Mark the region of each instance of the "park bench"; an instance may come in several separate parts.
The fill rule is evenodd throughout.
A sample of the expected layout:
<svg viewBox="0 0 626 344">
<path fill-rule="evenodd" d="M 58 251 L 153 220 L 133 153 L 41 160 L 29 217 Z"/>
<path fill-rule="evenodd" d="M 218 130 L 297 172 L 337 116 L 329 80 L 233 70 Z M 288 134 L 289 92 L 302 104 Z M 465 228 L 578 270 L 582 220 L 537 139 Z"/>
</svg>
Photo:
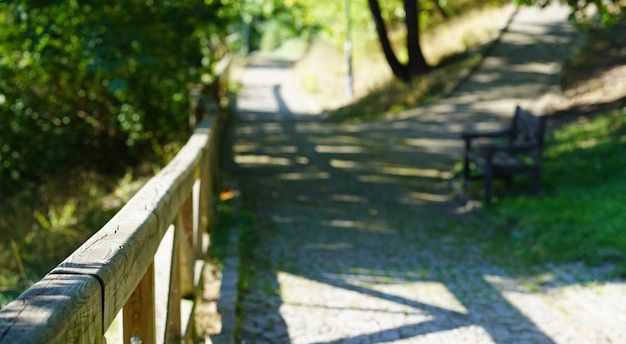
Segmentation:
<svg viewBox="0 0 626 344">
<path fill-rule="evenodd" d="M 504 179 L 508 185 L 511 185 L 513 174 L 526 173 L 531 174 L 533 182 L 532 187 L 535 194 L 540 192 L 541 162 L 545 124 L 545 118 L 524 110 L 517 106 L 509 127 L 505 130 L 490 132 L 465 132 L 461 136 L 465 143 L 463 172 L 464 188 L 468 187 L 470 179 L 478 177 L 484 179 L 484 197 L 486 202 L 491 200 L 494 179 Z M 479 171 L 472 175 L 472 171 Z"/>
</svg>

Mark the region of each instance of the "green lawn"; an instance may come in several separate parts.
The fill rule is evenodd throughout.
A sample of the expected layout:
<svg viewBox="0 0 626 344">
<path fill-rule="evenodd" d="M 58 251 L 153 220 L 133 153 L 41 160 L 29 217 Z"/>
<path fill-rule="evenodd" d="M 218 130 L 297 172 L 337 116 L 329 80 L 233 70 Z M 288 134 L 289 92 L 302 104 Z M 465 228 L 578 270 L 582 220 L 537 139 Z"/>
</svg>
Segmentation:
<svg viewBox="0 0 626 344">
<path fill-rule="evenodd" d="M 543 169 L 543 194 L 539 197 L 522 196 L 501 198 L 485 209 L 489 219 L 488 223 L 500 236 L 505 246 L 517 256 L 530 263 L 546 262 L 579 261 L 595 265 L 606 262 L 616 263 L 620 268 L 620 274 L 626 273 L 626 150 L 626 107 L 586 120 L 566 125 L 549 133 L 546 144 Z"/>
</svg>

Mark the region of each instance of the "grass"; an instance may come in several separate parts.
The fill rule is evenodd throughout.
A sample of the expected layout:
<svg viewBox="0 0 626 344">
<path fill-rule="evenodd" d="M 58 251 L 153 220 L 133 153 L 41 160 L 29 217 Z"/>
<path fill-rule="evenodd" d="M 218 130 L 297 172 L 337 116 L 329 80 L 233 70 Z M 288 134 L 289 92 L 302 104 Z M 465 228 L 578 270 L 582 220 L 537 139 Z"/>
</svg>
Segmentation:
<svg viewBox="0 0 626 344">
<path fill-rule="evenodd" d="M 626 142 L 626 90 L 624 79 L 623 59 L 626 55 L 623 45 L 626 40 L 625 22 L 617 26 L 587 34 L 578 54 L 565 62 L 561 72 L 563 97 L 562 105 L 556 107 L 553 116 L 548 118 L 554 128 L 547 133 L 543 162 L 542 194 L 539 198 L 525 195 L 513 197 L 502 197 L 476 214 L 476 220 L 471 227 L 471 232 L 484 234 L 483 242 L 495 251 L 514 256 L 523 263 L 536 264 L 571 262 L 583 263 L 589 266 L 609 267 L 610 275 L 626 278 L 626 213 L 622 210 L 626 202 L 626 157 L 623 153 Z M 519 179 L 514 187 L 518 189 L 530 189 L 530 180 Z"/>
<path fill-rule="evenodd" d="M 330 118 L 335 121 L 342 122 L 346 121 L 353 122 L 358 122 L 378 119 L 393 115 L 415 107 L 427 104 L 443 94 L 450 91 L 474 68 L 481 62 L 482 58 L 480 52 L 469 56 L 452 56 L 459 60 L 437 69 L 422 77 L 416 78 L 409 83 L 405 83 L 394 79 L 382 87 L 363 97 L 356 103 L 341 107 L 329 112 Z"/>
<path fill-rule="evenodd" d="M 626 195 L 620 190 L 626 190 L 626 156 L 622 153 L 626 139 L 626 108 L 614 110 L 591 119 L 568 124 L 551 132 L 547 139 L 543 170 L 544 194 L 540 197 L 501 198 L 480 217 L 498 234 L 494 244 L 505 246 L 507 250 L 527 263 L 579 261 L 592 265 L 609 263 L 618 265 L 617 273 L 622 275 L 626 273 L 626 215 L 622 208 L 626 202 Z"/>
<path fill-rule="evenodd" d="M 50 176 L 39 185 L 25 185 L 19 193 L 6 197 L 0 201 L 0 308 L 15 298 L 71 253 L 83 242 L 105 224 L 115 213 L 144 183 L 147 179 L 144 174 L 129 170 L 123 175 L 106 176 L 94 172 L 77 169 L 64 175 Z"/>
</svg>

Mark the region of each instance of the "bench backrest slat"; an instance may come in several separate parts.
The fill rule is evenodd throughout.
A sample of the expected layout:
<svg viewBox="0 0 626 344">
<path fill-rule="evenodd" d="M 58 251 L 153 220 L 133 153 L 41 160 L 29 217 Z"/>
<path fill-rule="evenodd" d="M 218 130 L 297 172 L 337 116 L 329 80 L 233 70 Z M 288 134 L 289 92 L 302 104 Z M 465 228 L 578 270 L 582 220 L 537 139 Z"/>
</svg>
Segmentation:
<svg viewBox="0 0 626 344">
<path fill-rule="evenodd" d="M 542 116 L 537 116 L 529 112 L 522 109 L 518 106 L 516 109 L 515 115 L 512 122 L 511 132 L 511 136 L 510 138 L 512 143 L 531 143 L 536 144 L 539 149 L 543 146 L 543 139 L 545 127 L 545 120 Z"/>
</svg>

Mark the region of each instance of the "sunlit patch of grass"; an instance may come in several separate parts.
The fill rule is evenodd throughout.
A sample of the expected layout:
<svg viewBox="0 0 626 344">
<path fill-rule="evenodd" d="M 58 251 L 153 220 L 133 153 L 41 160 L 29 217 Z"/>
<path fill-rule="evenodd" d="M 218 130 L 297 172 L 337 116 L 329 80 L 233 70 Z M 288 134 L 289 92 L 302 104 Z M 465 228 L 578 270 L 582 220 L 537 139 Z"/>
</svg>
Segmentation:
<svg viewBox="0 0 626 344">
<path fill-rule="evenodd" d="M 479 53 L 471 56 L 461 57 L 457 62 L 449 64 L 445 67 L 436 69 L 429 74 L 416 78 L 411 83 L 405 83 L 398 80 L 392 80 L 377 90 L 371 92 L 353 104 L 330 111 L 331 118 L 336 121 L 365 121 L 383 118 L 428 103 L 457 86 L 460 80 L 464 78 L 470 70 L 479 64 L 482 58 Z"/>
<path fill-rule="evenodd" d="M 626 202 L 626 158 L 623 152 L 626 141 L 626 108 L 618 109 L 583 123 L 573 123 L 558 129 L 549 135 L 546 146 L 543 170 L 544 174 L 543 182 L 544 194 L 540 197 L 501 198 L 490 209 L 489 223 L 502 235 L 513 254 L 530 263 L 576 261 L 581 261 L 591 264 L 610 262 L 621 266 L 622 273 L 626 272 L 626 214 L 623 209 Z"/>
</svg>

